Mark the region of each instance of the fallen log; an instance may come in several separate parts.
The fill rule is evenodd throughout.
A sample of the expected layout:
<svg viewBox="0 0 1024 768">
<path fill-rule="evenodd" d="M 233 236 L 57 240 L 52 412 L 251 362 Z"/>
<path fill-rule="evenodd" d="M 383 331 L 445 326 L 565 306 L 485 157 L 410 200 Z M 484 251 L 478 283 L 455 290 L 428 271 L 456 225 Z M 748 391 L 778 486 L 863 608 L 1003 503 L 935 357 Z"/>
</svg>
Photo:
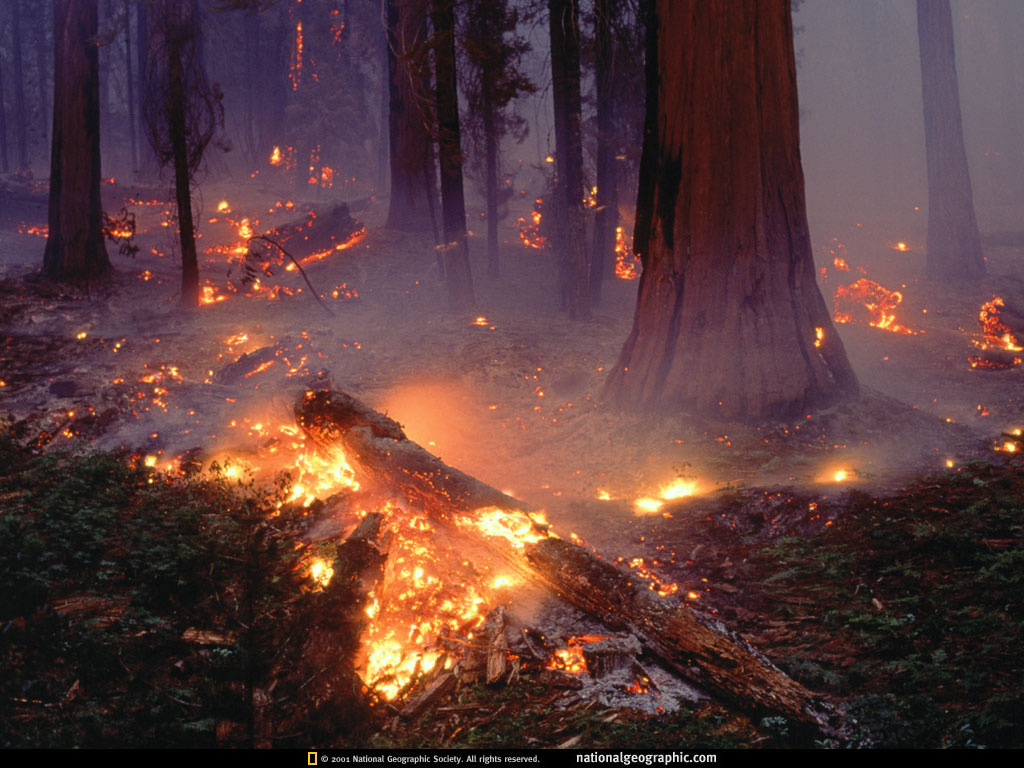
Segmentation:
<svg viewBox="0 0 1024 768">
<path fill-rule="evenodd" d="M 728 631 L 720 622 L 697 614 L 675 595 L 663 597 L 635 582 L 634 575 L 595 557 L 591 552 L 551 534 L 538 525 L 533 542 L 514 546 L 504 538 L 479 536 L 481 543 L 535 584 L 546 588 L 614 629 L 626 629 L 637 637 L 645 649 L 659 658 L 666 666 L 711 695 L 749 713 L 781 715 L 832 736 L 841 730 L 840 712 L 825 699 L 792 680 L 747 643 Z M 446 464 L 409 439 L 395 421 L 346 394 L 334 391 L 307 391 L 294 407 L 297 423 L 315 441 L 325 446 L 341 446 L 361 481 L 422 508 L 436 523 L 465 532 L 464 522 L 478 519 L 488 507 L 529 513 L 531 507 Z"/>
</svg>

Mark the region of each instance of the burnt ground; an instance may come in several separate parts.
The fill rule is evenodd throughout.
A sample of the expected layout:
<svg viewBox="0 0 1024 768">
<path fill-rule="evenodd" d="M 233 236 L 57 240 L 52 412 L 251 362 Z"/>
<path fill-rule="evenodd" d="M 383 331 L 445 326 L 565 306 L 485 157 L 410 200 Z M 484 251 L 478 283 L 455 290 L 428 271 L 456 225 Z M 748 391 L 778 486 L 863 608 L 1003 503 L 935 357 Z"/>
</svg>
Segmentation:
<svg viewBox="0 0 1024 768">
<path fill-rule="evenodd" d="M 112 256 L 118 271 L 110 281 L 85 288 L 49 285 L 34 278 L 43 240 L 17 231 L 44 222 L 7 220 L 0 236 L 0 322 L 3 332 L 0 407 L 34 445 L 48 449 L 129 447 L 168 461 L 185 450 L 210 456 L 259 455 L 268 424 L 289 422 L 291 402 L 312 382 L 330 381 L 400 420 L 410 436 L 450 463 L 547 511 L 557 531 L 575 533 L 606 557 L 644 561 L 740 631 L 797 679 L 871 710 L 859 743 L 916 744 L 967 743 L 982 730 L 1001 745 L 1020 744 L 1019 734 L 995 724 L 936 717 L 937 731 L 908 726 L 905 741 L 876 729 L 887 711 L 897 723 L 910 719 L 905 697 L 893 703 L 892 679 L 905 679 L 907 689 L 943 686 L 945 713 L 976 712 L 997 690 L 1012 714 L 1020 709 L 1002 682 L 978 671 L 968 690 L 956 672 L 936 683 L 922 669 L 959 670 L 981 644 L 1007 645 L 975 623 L 1000 624 L 968 589 L 1011 597 L 1003 614 L 1016 621 L 1021 599 L 1015 585 L 985 586 L 1019 551 L 1019 522 L 1013 523 L 1019 482 L 1012 454 L 1000 449 L 1024 420 L 1022 369 L 972 370 L 967 361 L 981 303 L 1015 286 L 1021 247 L 993 213 L 987 250 L 991 275 L 976 291 L 960 292 L 922 279 L 923 259 L 913 229 L 844 223 L 819 236 L 814 252 L 826 271 L 823 293 L 864 274 L 904 293 L 897 320 L 916 334 L 889 333 L 860 323 L 837 326 L 864 388 L 863 398 L 790 423 L 746 427 L 678 416 L 665 418 L 612 412 L 599 402 L 600 385 L 629 329 L 635 283 L 614 282 L 591 322 L 570 322 L 556 310 L 554 254 L 522 247 L 508 228 L 502 280 L 482 278 L 482 246 L 473 240 L 479 309 L 472 317 L 446 313 L 431 240 L 379 229 L 383 205 L 368 198 L 350 206 L 368 231 L 360 242 L 306 268 L 332 315 L 301 292 L 302 282 L 279 267 L 264 283 L 289 288 L 274 299 L 235 295 L 188 313 L 177 307 L 173 237 L 159 192 L 107 188 L 107 209 L 134 208 L 141 226 L 136 257 Z M 472 732 L 483 738 L 515 711 L 553 722 L 543 745 L 558 746 L 585 732 L 582 744 L 623 737 L 614 727 L 639 717 L 564 700 L 538 688 L 521 703 L 453 702 L 439 740 L 462 745 Z M 201 248 L 234 248 L 241 218 L 261 219 L 255 230 L 305 219 L 307 210 L 329 210 L 329 201 L 278 206 L 270 194 L 234 201 L 230 186 L 205 193 Z M 925 637 L 898 607 L 912 595 L 937 594 L 945 583 L 956 584 L 955 615 L 971 619 L 971 637 L 952 649 Z M 697 482 L 697 495 L 640 516 L 633 502 L 679 477 Z M 713 712 L 719 733 L 740 743 L 778 743 L 784 726 L 770 723 L 753 732 L 725 711 Z M 212 251 L 202 272 L 221 294 L 246 289 L 226 255 Z M 434 731 L 399 722 L 384 736 L 407 744 Z M 964 563 L 942 562 L 951 538 L 969 550 Z M 972 534 L 962 527 L 986 512 L 996 520 Z M 663 727 L 672 739 L 697 726 L 677 721 Z M 833 250 L 848 260 L 850 276 L 829 266 Z M 214 213 L 216 192 L 231 200 L 232 213 Z M 978 565 L 975 548 L 1000 560 Z M 891 247 L 905 238 L 909 251 Z"/>
</svg>

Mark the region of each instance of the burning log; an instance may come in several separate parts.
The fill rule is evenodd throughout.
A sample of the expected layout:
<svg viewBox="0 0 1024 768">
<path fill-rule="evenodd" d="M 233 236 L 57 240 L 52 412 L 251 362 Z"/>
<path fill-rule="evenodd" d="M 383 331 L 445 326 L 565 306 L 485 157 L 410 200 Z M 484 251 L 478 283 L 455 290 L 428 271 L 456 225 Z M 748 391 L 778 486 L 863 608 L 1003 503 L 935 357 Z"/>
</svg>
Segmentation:
<svg viewBox="0 0 1024 768">
<path fill-rule="evenodd" d="M 747 712 L 781 715 L 831 735 L 839 730 L 838 713 L 826 700 L 785 675 L 745 641 L 730 633 L 719 621 L 699 616 L 674 595 L 662 597 L 634 580 L 633 575 L 595 557 L 591 552 L 548 533 L 544 526 L 533 524 L 531 534 L 513 540 L 502 531 L 490 536 L 483 531 L 496 513 L 509 512 L 528 521 L 529 506 L 446 464 L 409 439 L 395 421 L 346 394 L 334 391 L 307 392 L 300 398 L 295 408 L 296 421 L 311 438 L 326 447 L 342 446 L 357 473 L 378 488 L 400 496 L 423 509 L 436 524 L 464 535 L 468 526 L 477 525 L 480 545 L 499 557 L 532 584 L 555 594 L 616 630 L 624 630 L 680 677 Z"/>
</svg>

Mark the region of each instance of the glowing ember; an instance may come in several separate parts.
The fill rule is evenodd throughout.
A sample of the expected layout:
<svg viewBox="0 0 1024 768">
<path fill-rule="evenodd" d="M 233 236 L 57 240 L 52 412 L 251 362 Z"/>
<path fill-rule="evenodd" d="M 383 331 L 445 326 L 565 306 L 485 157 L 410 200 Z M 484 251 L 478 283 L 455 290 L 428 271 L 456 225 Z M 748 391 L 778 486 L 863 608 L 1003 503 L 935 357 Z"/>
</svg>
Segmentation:
<svg viewBox="0 0 1024 768">
<path fill-rule="evenodd" d="M 845 482 L 848 478 L 848 472 L 845 470 L 838 470 L 833 474 L 832 478 L 836 483 L 840 483 Z"/>
<path fill-rule="evenodd" d="M 471 519 L 461 518 L 455 522 L 461 527 L 474 527 L 486 536 L 505 538 L 513 548 L 522 549 L 527 544 L 536 543 L 552 535 L 548 531 L 546 521 L 542 518 L 536 521 L 524 512 L 503 509 L 496 507 L 487 507 L 476 510 Z"/>
<path fill-rule="evenodd" d="M 824 338 L 824 329 L 821 327 L 815 327 L 815 335 L 814 348 L 821 348 Z"/>
<path fill-rule="evenodd" d="M 634 253 L 624 233 L 624 228 L 619 225 L 616 229 L 615 256 L 615 274 L 618 279 L 631 280 L 638 277 L 641 269 L 641 263 Z"/>
<path fill-rule="evenodd" d="M 269 159 L 269 163 L 274 166 L 280 166 L 283 160 L 282 153 L 280 147 L 275 145 L 273 148 L 271 155 Z"/>
<path fill-rule="evenodd" d="M 310 576 L 320 588 L 326 587 L 330 582 L 334 574 L 334 570 L 333 565 L 326 560 L 321 558 L 315 558 L 309 566 L 309 572 Z"/>
<path fill-rule="evenodd" d="M 289 75 L 292 85 L 293 91 L 297 90 L 301 80 L 303 61 L 303 32 L 301 21 L 296 24 L 295 42 L 292 54 L 292 58 Z"/>
<path fill-rule="evenodd" d="M 223 200 L 218 203 L 216 210 L 220 213 L 230 213 L 230 206 L 227 200 Z M 276 146 L 274 150 L 277 150 Z"/>
<path fill-rule="evenodd" d="M 982 330 L 982 339 L 972 339 L 972 345 L 983 351 L 994 350 L 1014 353 L 1024 351 L 1020 340 L 1000 318 L 1000 309 L 1005 307 L 1005 300 L 997 295 L 982 305 L 979 313 L 978 322 Z M 1014 367 L 1022 362 L 1022 356 L 1007 355 L 1003 358 L 983 355 L 972 356 L 967 357 L 972 368 L 1002 369 Z"/>
<path fill-rule="evenodd" d="M 912 335 L 919 333 L 896 323 L 894 311 L 904 299 L 900 291 L 890 291 L 879 284 L 866 278 L 862 278 L 849 285 L 837 287 L 834 296 L 833 320 L 838 323 L 866 323 L 871 326 L 891 332 Z"/>
<path fill-rule="evenodd" d="M 639 514 L 652 514 L 658 511 L 663 505 L 663 501 L 648 497 L 643 497 L 638 499 L 634 503 L 635 510 Z"/>
<path fill-rule="evenodd" d="M 841 257 L 837 256 L 833 258 L 833 265 L 836 270 L 841 271 L 850 271 L 849 267 L 845 259 Z"/>
<path fill-rule="evenodd" d="M 534 209 L 530 215 L 529 221 L 523 217 L 518 217 L 517 222 L 520 232 L 520 238 L 525 245 L 532 248 L 540 250 L 544 249 L 547 243 L 546 238 L 540 232 L 542 218 L 541 207 L 543 203 L 543 198 L 537 198 L 535 202 Z"/>
<path fill-rule="evenodd" d="M 607 637 L 598 635 L 581 635 L 569 638 L 566 649 L 556 649 L 546 665 L 546 669 L 558 670 L 578 675 L 588 672 L 582 646 L 588 644 L 603 641 Z"/>
<path fill-rule="evenodd" d="M 681 478 L 677 478 L 673 482 L 666 486 L 662 486 L 660 489 L 661 498 L 665 500 L 672 500 L 691 496 L 695 494 L 697 487 L 697 482 L 694 480 L 689 480 Z"/>
<path fill-rule="evenodd" d="M 891 246 L 895 250 L 902 252 L 906 252 L 906 251 L 910 250 L 906 242 L 900 241 Z"/>
</svg>

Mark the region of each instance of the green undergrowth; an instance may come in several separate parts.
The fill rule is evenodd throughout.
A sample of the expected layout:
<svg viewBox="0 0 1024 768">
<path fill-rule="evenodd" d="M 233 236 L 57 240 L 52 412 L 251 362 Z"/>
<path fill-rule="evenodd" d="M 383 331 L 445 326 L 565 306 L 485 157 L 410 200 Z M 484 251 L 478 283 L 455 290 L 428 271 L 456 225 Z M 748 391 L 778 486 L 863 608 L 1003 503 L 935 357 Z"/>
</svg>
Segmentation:
<svg viewBox="0 0 1024 768">
<path fill-rule="evenodd" d="M 859 493 L 848 498 L 849 508 L 834 525 L 816 536 L 784 538 L 753 554 L 752 566 L 764 574 L 758 607 L 802 628 L 776 656 L 785 670 L 812 687 L 832 692 L 843 700 L 850 716 L 845 744 L 855 746 L 920 747 L 1024 747 L 1024 533 L 1024 472 L 1021 468 L 974 465 L 941 476 L 925 478 L 900 494 L 879 500 Z"/>
<path fill-rule="evenodd" d="M 0 649 L 0 745 L 7 747 L 178 747 L 340 744 L 366 730 L 369 721 L 350 667 L 360 628 L 349 619 L 358 600 L 341 562 L 328 589 L 314 590 L 297 540 L 307 524 L 303 512 L 281 505 L 282 488 L 263 490 L 218 476 L 168 476 L 143 467 L 138 456 L 114 452 L 80 456 L 31 453 L 5 432 L 0 435 Z M 331 658 L 306 646 L 310 626 L 332 639 Z M 330 673 L 310 668 L 310 660 L 334 663 Z"/>
</svg>

